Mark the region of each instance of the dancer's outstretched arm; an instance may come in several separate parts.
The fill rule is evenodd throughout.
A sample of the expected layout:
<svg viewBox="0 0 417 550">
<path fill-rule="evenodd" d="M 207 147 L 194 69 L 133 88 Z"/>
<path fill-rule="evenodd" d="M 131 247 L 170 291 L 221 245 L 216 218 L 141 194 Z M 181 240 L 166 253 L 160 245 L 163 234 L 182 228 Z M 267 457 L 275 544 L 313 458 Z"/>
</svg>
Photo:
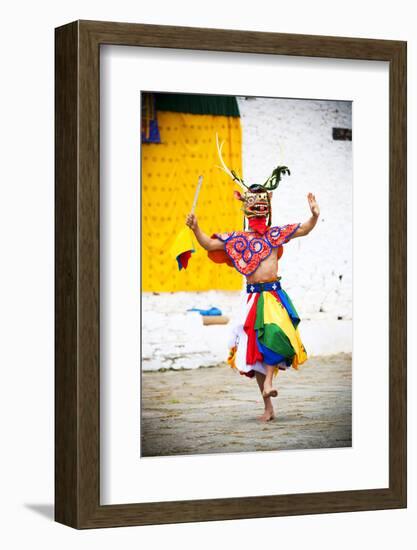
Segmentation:
<svg viewBox="0 0 417 550">
<path fill-rule="evenodd" d="M 210 237 L 201 230 L 198 224 L 197 217 L 191 213 L 187 215 L 186 221 L 186 225 L 193 231 L 198 242 L 205 250 L 210 251 L 216 250 L 220 250 L 224 248 L 224 243 L 219 239 Z"/>
<path fill-rule="evenodd" d="M 320 209 L 315 197 L 315 195 L 310 192 L 307 196 L 309 207 L 312 215 L 306 222 L 302 223 L 292 237 L 293 238 L 304 236 L 310 233 L 312 229 L 316 226 L 320 213 Z"/>
</svg>

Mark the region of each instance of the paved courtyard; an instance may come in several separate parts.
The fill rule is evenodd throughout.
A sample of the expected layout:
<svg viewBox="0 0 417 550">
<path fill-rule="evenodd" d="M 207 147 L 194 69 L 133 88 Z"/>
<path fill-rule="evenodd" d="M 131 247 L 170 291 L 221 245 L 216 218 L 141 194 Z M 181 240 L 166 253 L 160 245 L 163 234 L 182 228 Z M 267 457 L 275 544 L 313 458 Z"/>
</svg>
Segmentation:
<svg viewBox="0 0 417 550">
<path fill-rule="evenodd" d="M 301 449 L 351 447 L 351 355 L 342 353 L 332 356 L 312 357 L 297 371 L 280 372 L 277 379 L 279 397 L 273 400 L 276 414 L 275 420 L 263 424 L 256 419 L 263 412 L 263 403 L 255 380 L 240 375 L 225 364 L 191 370 L 142 372 L 142 415 L 141 422 L 142 456 L 181 455 Z"/>
</svg>

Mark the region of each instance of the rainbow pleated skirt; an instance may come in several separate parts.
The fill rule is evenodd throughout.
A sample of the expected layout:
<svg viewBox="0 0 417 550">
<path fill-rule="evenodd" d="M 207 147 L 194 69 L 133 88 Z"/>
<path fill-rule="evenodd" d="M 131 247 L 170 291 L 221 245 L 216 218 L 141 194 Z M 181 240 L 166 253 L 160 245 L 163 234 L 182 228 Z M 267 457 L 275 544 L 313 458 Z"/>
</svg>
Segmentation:
<svg viewBox="0 0 417 550">
<path fill-rule="evenodd" d="M 302 343 L 298 329 L 300 319 L 291 300 L 278 281 L 270 283 L 247 285 L 248 294 L 239 317 L 234 325 L 229 345 L 230 349 L 228 363 L 242 374 L 250 377 L 254 376 L 256 371 L 266 374 L 265 364 L 275 367 L 275 375 L 281 369 L 296 368 L 307 360 L 307 353 Z"/>
</svg>

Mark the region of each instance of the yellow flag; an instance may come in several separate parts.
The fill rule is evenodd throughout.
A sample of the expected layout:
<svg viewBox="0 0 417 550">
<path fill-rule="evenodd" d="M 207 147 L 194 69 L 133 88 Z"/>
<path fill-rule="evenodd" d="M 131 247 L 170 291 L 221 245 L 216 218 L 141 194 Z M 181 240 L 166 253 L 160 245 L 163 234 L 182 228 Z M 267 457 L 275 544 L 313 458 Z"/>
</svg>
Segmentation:
<svg viewBox="0 0 417 550">
<path fill-rule="evenodd" d="M 187 267 L 191 254 L 195 252 L 195 248 L 192 236 L 192 232 L 190 228 L 186 226 L 184 226 L 177 235 L 171 247 L 170 246 L 169 254 L 178 262 L 178 266 L 179 270 Z"/>
</svg>

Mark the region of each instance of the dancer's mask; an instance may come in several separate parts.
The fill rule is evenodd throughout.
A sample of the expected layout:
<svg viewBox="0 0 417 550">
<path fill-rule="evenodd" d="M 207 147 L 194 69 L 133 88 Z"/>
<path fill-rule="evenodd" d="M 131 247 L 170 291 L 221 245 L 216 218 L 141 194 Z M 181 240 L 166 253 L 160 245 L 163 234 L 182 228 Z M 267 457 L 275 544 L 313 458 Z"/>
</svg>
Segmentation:
<svg viewBox="0 0 417 550">
<path fill-rule="evenodd" d="M 234 170 L 230 170 L 225 163 L 222 157 L 222 149 L 224 142 L 220 144 L 216 133 L 216 141 L 218 153 L 221 165 L 220 168 L 232 178 L 234 182 L 240 186 L 243 192 L 235 191 L 233 196 L 243 203 L 243 211 L 245 216 L 249 221 L 254 218 L 266 218 L 266 225 L 270 226 L 272 217 L 271 206 L 272 193 L 278 186 L 283 175 L 290 175 L 290 171 L 287 166 L 277 166 L 269 177 L 262 185 L 258 184 L 247 185 L 244 181 Z"/>
</svg>

